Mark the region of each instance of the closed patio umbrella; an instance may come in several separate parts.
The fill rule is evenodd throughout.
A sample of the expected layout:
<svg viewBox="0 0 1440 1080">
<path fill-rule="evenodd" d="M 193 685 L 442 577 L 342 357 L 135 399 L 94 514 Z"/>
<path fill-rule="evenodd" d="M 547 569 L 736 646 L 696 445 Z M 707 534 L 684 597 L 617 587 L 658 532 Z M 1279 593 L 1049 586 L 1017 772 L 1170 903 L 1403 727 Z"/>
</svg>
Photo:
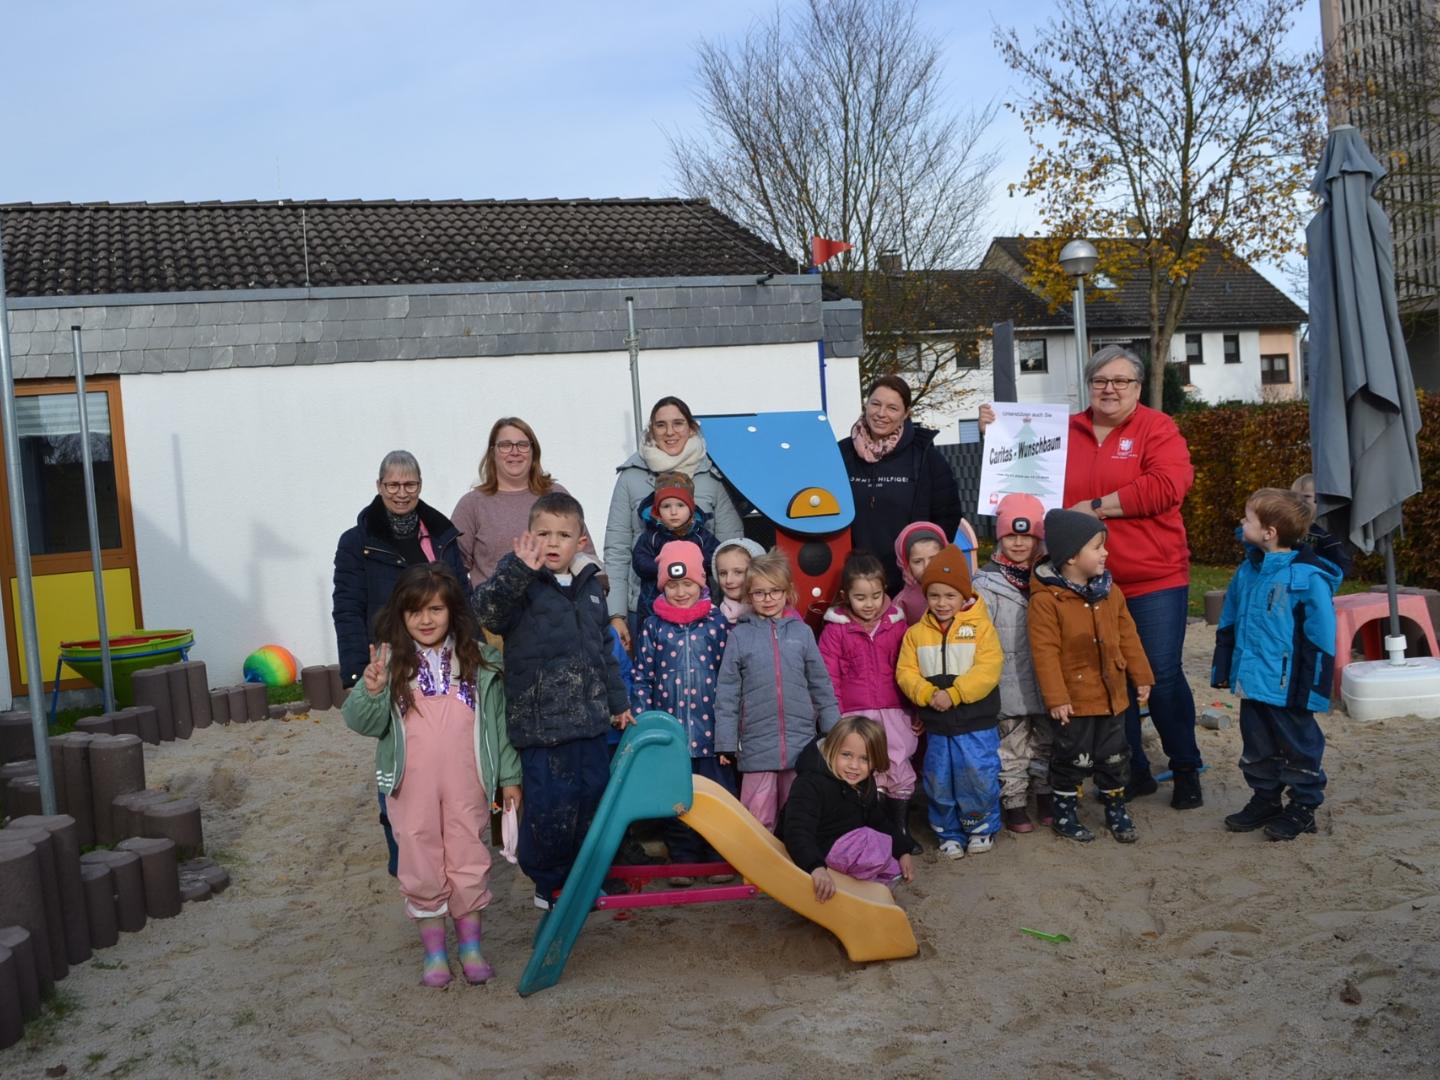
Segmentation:
<svg viewBox="0 0 1440 1080">
<path fill-rule="evenodd" d="M 1422 489 L 1416 438 L 1420 424 L 1418 405 L 1398 314 L 1392 237 L 1388 221 L 1372 193 L 1385 172 L 1354 127 L 1346 125 L 1332 130 L 1310 189 L 1322 199 L 1322 207 L 1308 227 L 1311 348 L 1310 424 L 1317 511 L 1328 527 L 1366 553 L 1384 549 L 1390 600 L 1392 638 L 1399 635 L 1391 534 L 1400 526 L 1402 502 Z"/>
</svg>

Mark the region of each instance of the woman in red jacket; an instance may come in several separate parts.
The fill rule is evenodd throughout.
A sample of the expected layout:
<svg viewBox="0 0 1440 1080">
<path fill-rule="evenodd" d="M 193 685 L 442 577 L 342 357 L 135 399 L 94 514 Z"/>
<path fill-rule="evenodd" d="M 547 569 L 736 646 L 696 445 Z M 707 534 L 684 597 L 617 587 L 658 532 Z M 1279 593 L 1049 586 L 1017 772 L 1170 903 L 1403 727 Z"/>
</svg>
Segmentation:
<svg viewBox="0 0 1440 1080">
<path fill-rule="evenodd" d="M 1109 533 L 1109 571 L 1123 591 L 1156 680 L 1149 701 L 1150 714 L 1174 774 L 1173 808 L 1188 809 L 1204 805 L 1198 774 L 1202 761 L 1195 737 L 1195 705 L 1182 663 L 1188 609 L 1189 549 L 1180 507 L 1195 478 L 1187 446 L 1173 419 L 1140 403 L 1146 373 L 1144 363 L 1129 349 L 1109 345 L 1095 352 L 1085 367 L 1091 407 L 1070 417 L 1064 500 L 1067 507 L 1101 518 Z M 1131 781 L 1126 790 L 1129 799 L 1158 790 L 1141 744 L 1139 708 L 1132 694 L 1126 725 L 1131 751 Z M 993 410 L 981 408 L 982 427 L 993 419 Z"/>
</svg>

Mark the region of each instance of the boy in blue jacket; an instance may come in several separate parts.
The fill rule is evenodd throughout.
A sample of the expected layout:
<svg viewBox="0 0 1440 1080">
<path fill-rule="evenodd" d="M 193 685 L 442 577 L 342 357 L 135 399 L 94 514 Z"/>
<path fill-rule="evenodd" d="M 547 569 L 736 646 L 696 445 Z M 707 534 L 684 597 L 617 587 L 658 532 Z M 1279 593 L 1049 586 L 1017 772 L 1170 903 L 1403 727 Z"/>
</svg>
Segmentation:
<svg viewBox="0 0 1440 1080">
<path fill-rule="evenodd" d="M 1241 531 L 1247 554 L 1228 587 L 1217 633 L 1211 680 L 1214 687 L 1228 687 L 1241 698 L 1240 723 L 1243 745 L 1240 767 L 1254 794 L 1242 810 L 1224 819 L 1230 831 L 1247 832 L 1262 827 L 1270 840 L 1288 840 L 1316 831 L 1314 812 L 1322 802 L 1326 778 L 1322 765 L 1324 738 L 1313 711 L 1329 709 L 1336 633 L 1332 594 L 1342 578 L 1339 569 L 1302 544 L 1314 513 L 1297 492 L 1262 487 L 1248 499 Z M 1290 803 L 1281 807 L 1284 788 L 1290 789 Z"/>
<path fill-rule="evenodd" d="M 525 797 L 517 855 L 521 870 L 535 882 L 535 906 L 548 911 L 555 892 L 563 886 L 608 783 L 609 765 L 606 737 L 611 725 L 622 728 L 631 722 L 627 692 L 614 654 L 604 590 L 593 561 L 573 571 L 572 564 L 586 537 L 582 506 L 567 493 L 551 492 L 536 500 L 529 514 L 528 531 L 515 541 L 515 551 L 502 557 L 493 576 L 474 590 L 470 602 L 482 626 L 504 638 L 504 675 L 508 737 L 520 756 Z"/>
</svg>

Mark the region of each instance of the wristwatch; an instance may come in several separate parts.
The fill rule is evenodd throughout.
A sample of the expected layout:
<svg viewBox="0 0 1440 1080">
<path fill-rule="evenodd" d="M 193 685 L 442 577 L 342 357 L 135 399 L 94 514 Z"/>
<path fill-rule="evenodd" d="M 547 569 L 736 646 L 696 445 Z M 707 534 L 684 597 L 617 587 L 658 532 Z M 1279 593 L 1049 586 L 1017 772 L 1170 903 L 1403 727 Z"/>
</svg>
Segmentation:
<svg viewBox="0 0 1440 1080">
<path fill-rule="evenodd" d="M 1103 519 L 1102 507 L 1104 502 L 1103 497 L 1098 497 L 1091 500 L 1091 508 L 1097 518 Z"/>
</svg>

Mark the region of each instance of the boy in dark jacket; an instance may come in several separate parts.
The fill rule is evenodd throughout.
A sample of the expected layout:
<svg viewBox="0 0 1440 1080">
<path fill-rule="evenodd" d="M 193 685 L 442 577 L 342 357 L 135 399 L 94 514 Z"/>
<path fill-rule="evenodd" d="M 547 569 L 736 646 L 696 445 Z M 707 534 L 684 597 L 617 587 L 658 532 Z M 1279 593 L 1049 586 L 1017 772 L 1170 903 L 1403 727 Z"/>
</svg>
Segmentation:
<svg viewBox="0 0 1440 1080">
<path fill-rule="evenodd" d="M 1353 577 L 1355 570 L 1353 557 L 1345 541 L 1322 528 L 1317 521 L 1312 520 L 1305 535 L 1301 537 L 1298 544 L 1309 548 L 1317 555 L 1333 563 L 1345 578 Z M 1316 509 L 1315 483 L 1313 474 L 1305 473 L 1292 482 L 1291 491 L 1300 495 L 1307 505 L 1313 519 Z"/>
<path fill-rule="evenodd" d="M 1240 833 L 1262 827 L 1271 840 L 1290 840 L 1315 831 L 1314 810 L 1322 803 L 1326 777 L 1321 764 L 1325 740 L 1312 711 L 1329 709 L 1336 635 L 1332 595 L 1342 576 L 1337 568 L 1301 543 L 1314 513 L 1297 492 L 1263 487 L 1247 501 L 1242 530 L 1247 555 L 1229 584 L 1217 632 L 1211 682 L 1241 696 L 1242 772 L 1253 793 L 1245 808 L 1225 818 L 1226 828 Z M 1288 785 L 1291 802 L 1282 808 L 1282 794 Z"/>
<path fill-rule="evenodd" d="M 503 638 L 508 736 L 521 757 L 525 803 L 517 857 L 522 870 L 535 882 L 535 906 L 549 910 L 554 893 L 563 886 L 610 777 L 605 735 L 612 724 L 623 729 L 631 720 L 626 691 L 612 649 L 605 596 L 595 564 L 587 563 L 572 575 L 571 563 L 586 537 L 582 507 L 571 495 L 553 492 L 537 499 L 529 514 L 529 529 L 497 566 L 495 574 L 475 590 L 471 603 L 482 626 Z"/>
<path fill-rule="evenodd" d="M 654 612 L 654 603 L 661 590 L 657 580 L 660 550 L 673 540 L 686 540 L 698 546 L 702 554 L 702 565 L 710 565 L 718 547 L 718 540 L 705 525 L 706 515 L 695 506 L 693 479 L 680 472 L 657 474 L 654 496 L 642 501 L 637 510 L 641 523 L 641 531 L 632 550 L 632 566 L 640 585 L 636 611 L 639 626 Z"/>
</svg>

